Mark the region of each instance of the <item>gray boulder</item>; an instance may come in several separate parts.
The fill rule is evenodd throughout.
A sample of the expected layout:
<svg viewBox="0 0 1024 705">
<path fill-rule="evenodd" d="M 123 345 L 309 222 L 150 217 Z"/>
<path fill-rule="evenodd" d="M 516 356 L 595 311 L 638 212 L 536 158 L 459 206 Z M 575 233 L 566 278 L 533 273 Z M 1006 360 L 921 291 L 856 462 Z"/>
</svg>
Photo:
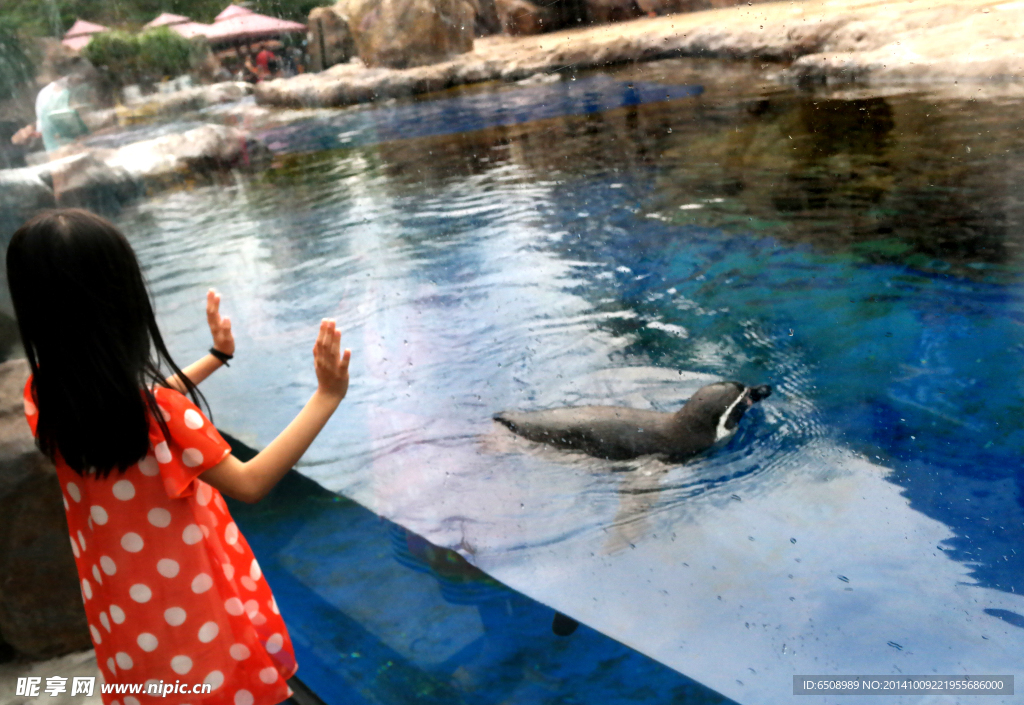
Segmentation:
<svg viewBox="0 0 1024 705">
<path fill-rule="evenodd" d="M 471 0 L 349 0 L 347 4 L 348 17 L 359 56 L 368 67 L 404 68 L 438 63 L 472 50 L 475 31 L 476 11 Z"/>
<path fill-rule="evenodd" d="M 0 363 L 0 638 L 25 657 L 45 658 L 91 647 L 81 596 L 81 589 L 70 545 L 59 485 L 53 465 L 37 450 L 23 413 L 22 392 L 29 373 L 27 362 L 22 359 Z"/>
<path fill-rule="evenodd" d="M 40 209 L 54 207 L 56 203 L 52 190 L 34 169 L 29 168 L 0 170 L 0 242 L 6 243 L 7 239 L 22 222 Z"/>
<path fill-rule="evenodd" d="M 313 8 L 308 17 L 308 50 L 311 70 L 318 72 L 338 64 L 346 63 L 357 53 L 354 39 L 350 28 L 344 2 L 333 6 Z"/>
<path fill-rule="evenodd" d="M 642 9 L 637 0 L 585 0 L 586 11 L 588 20 L 591 24 L 602 24 L 623 21 L 637 18 L 651 12 L 646 7 Z M 671 2 L 674 0 L 643 0 L 647 2 Z M 671 12 L 679 10 L 667 10 Z"/>
<path fill-rule="evenodd" d="M 102 159 L 109 168 L 123 170 L 131 179 L 151 189 L 179 182 L 187 176 L 209 175 L 215 172 L 236 169 L 255 169 L 268 163 L 271 157 L 269 150 L 263 143 L 242 130 L 232 127 L 211 124 L 198 127 L 183 133 L 169 135 L 128 145 L 102 155 Z"/>
<path fill-rule="evenodd" d="M 93 152 L 83 152 L 41 164 L 31 169 L 50 187 L 57 206 L 64 207 L 80 207 L 103 213 L 117 212 L 122 205 L 140 195 L 140 186 L 125 169 L 104 163 Z"/>
<path fill-rule="evenodd" d="M 514 36 L 532 35 L 550 31 L 555 28 L 554 16 L 548 7 L 533 3 L 528 0 L 495 0 L 496 11 L 503 31 L 507 34 Z"/>
</svg>

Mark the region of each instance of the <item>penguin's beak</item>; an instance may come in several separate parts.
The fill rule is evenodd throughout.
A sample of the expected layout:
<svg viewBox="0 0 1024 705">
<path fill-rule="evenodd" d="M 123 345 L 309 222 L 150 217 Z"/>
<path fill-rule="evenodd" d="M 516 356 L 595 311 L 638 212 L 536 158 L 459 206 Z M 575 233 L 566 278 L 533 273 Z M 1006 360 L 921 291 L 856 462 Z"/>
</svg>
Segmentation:
<svg viewBox="0 0 1024 705">
<path fill-rule="evenodd" d="M 772 392 L 770 385 L 761 385 L 759 386 L 749 388 L 749 397 L 752 402 L 758 402 L 770 396 Z"/>
</svg>

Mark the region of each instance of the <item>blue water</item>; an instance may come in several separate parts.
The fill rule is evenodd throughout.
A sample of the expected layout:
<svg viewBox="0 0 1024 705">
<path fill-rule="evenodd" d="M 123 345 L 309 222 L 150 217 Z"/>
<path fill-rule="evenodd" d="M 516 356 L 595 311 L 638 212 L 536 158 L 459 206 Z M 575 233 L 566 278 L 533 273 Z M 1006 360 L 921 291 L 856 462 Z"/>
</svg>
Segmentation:
<svg viewBox="0 0 1024 705">
<path fill-rule="evenodd" d="M 220 288 L 239 343 L 235 362 L 204 385 L 217 424 L 255 447 L 265 446 L 298 410 L 316 385 L 307 358 L 320 317 L 335 315 L 354 354 L 350 395 L 298 470 L 394 523 L 380 524 L 353 505 L 307 491 L 250 515 L 246 526 L 318 689 L 372 701 L 563 702 L 673 702 L 728 697 L 741 703 L 787 702 L 793 673 L 952 673 L 1024 666 L 1024 494 L 1021 354 L 1024 350 L 1024 156 L 1018 146 L 1020 104 L 949 101 L 925 94 L 866 99 L 795 93 L 772 85 L 756 68 L 663 61 L 557 84 L 489 87 L 374 107 L 319 114 L 263 133 L 279 156 L 266 174 L 154 197 L 118 215 L 147 271 L 162 328 L 180 362 L 208 348 L 201 305 L 207 286 Z M 495 411 L 599 403 L 674 410 L 701 384 L 722 377 L 775 387 L 726 446 L 682 466 L 649 459 L 616 464 L 520 442 L 490 422 Z M 433 543 L 449 563 L 472 573 L 474 589 L 453 592 L 400 550 L 402 538 Z M 582 621 L 581 632 L 560 640 L 549 634 L 552 608 Z M 372 645 L 372 656 L 352 657 L 349 642 Z M 429 620 L 413 614 L 430 593 Z"/>
</svg>

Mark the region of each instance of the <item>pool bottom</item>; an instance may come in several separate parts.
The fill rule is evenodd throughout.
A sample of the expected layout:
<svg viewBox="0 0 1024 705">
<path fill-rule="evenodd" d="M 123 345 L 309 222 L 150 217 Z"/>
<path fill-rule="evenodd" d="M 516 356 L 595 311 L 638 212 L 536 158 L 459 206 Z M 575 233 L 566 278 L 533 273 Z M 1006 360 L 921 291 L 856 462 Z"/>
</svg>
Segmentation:
<svg viewBox="0 0 1024 705">
<path fill-rule="evenodd" d="M 423 703 L 603 703 L 730 703 L 729 699 L 583 625 L 565 638 L 552 631 L 555 611 L 491 579 L 453 552 L 435 546 L 293 471 L 258 506 L 230 502 L 232 513 L 254 549 L 290 630 L 300 667 L 299 679 L 328 705 Z M 239 458 L 251 456 L 253 451 L 227 436 Z"/>
</svg>

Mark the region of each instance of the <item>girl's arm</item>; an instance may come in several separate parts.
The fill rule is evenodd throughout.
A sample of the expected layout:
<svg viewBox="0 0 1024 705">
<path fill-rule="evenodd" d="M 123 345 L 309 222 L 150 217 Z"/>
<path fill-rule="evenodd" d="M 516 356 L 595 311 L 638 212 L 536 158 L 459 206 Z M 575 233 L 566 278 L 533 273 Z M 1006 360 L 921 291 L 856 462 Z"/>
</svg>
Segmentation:
<svg viewBox="0 0 1024 705">
<path fill-rule="evenodd" d="M 220 295 L 211 288 L 207 294 L 207 318 L 215 349 L 228 355 L 233 355 L 235 348 L 235 343 L 231 329 L 231 323 L 229 317 L 221 317 L 219 311 Z M 223 364 L 220 360 L 211 354 L 207 355 L 183 369 L 182 373 L 190 379 L 194 385 L 198 385 Z M 185 386 L 176 374 L 166 379 L 167 385 L 182 393 L 187 393 Z"/>
<path fill-rule="evenodd" d="M 264 497 L 301 457 L 324 426 L 346 394 L 349 382 L 348 368 L 351 354 L 350 350 L 339 351 L 341 335 L 333 319 L 324 319 L 321 324 L 319 334 L 313 350 L 318 388 L 304 407 L 290 424 L 262 451 L 249 461 L 243 463 L 232 455 L 201 474 L 202 479 L 228 496 L 251 504 Z"/>
</svg>

